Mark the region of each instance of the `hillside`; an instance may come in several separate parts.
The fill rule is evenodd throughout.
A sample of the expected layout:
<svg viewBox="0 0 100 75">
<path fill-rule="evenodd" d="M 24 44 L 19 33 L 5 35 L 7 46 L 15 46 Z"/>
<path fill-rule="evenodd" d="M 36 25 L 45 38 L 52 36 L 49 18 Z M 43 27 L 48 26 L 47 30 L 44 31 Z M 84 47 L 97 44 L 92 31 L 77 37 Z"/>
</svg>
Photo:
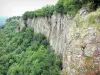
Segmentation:
<svg viewBox="0 0 100 75">
<path fill-rule="evenodd" d="M 1 57 L 0 58 L 0 71 L 1 75 L 6 75 L 4 74 L 11 75 L 100 75 L 100 7 L 100 1 L 98 0 L 58 0 L 57 4 L 55 5 L 48 5 L 34 11 L 27 11 L 21 16 L 15 16 L 10 18 L 5 21 L 8 22 L 4 25 L 6 26 L 1 27 L 0 32 L 1 35 L 0 40 Z"/>
<path fill-rule="evenodd" d="M 0 75 L 59 75 L 60 73 L 60 67 L 61 61 L 59 57 L 54 54 L 50 46 L 49 45 L 49 44 L 44 35 L 35 33 L 31 30 L 33 29 L 25 28 L 20 32 L 16 32 L 16 29 L 19 25 L 19 23 L 15 21 L 10 21 L 8 22 L 4 25 L 4 26 L 0 28 Z"/>
</svg>

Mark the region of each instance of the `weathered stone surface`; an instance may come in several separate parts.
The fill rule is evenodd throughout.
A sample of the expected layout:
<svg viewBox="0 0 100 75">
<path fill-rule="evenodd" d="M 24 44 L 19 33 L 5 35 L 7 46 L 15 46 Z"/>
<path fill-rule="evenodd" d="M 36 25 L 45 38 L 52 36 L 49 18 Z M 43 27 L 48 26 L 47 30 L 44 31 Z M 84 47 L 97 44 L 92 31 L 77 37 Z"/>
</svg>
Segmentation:
<svg viewBox="0 0 100 75">
<path fill-rule="evenodd" d="M 80 15 L 87 15 L 88 14 L 88 10 L 84 9 L 81 9 L 80 11 Z"/>
<path fill-rule="evenodd" d="M 95 64 L 100 64 L 100 46 L 99 48 L 100 44 L 100 36 L 99 36 L 100 34 L 95 31 L 96 29 L 93 27 L 87 27 L 89 28 L 81 27 L 82 28 L 77 27 L 77 24 L 75 19 L 73 17 L 73 20 L 70 16 L 66 15 L 54 14 L 50 17 L 39 17 L 31 19 L 28 19 L 26 22 L 27 26 L 33 28 L 34 30 L 34 32 L 40 33 L 44 34 L 47 38 L 49 40 L 50 44 L 55 52 L 57 54 L 62 56 L 63 68 L 62 75 L 67 75 L 65 74 L 72 75 L 92 75 L 87 73 L 91 73 L 93 72 L 94 74 L 94 71 L 86 71 L 88 70 L 84 68 L 84 65 L 88 65 L 90 67 L 89 65 L 93 65 L 92 68 L 94 65 Z M 23 26 L 25 22 L 22 19 L 18 22 L 20 22 L 22 26 Z M 89 63 L 90 60 L 91 62 L 90 64 L 87 64 L 87 62 Z M 84 12 L 83 10 L 82 14 Z M 88 59 L 89 61 L 86 60 Z"/>
<path fill-rule="evenodd" d="M 98 16 L 97 17 L 95 20 L 96 23 L 100 23 L 100 15 Z"/>
</svg>

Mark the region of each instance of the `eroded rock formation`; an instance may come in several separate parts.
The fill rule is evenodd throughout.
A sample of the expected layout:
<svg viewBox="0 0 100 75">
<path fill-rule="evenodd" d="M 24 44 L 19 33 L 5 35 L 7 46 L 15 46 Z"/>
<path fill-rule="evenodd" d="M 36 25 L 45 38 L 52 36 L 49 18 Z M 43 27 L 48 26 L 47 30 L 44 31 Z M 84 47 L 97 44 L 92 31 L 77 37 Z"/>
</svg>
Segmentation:
<svg viewBox="0 0 100 75">
<path fill-rule="evenodd" d="M 91 23 L 86 22 L 89 20 L 88 17 L 90 14 L 83 15 L 77 14 L 75 18 L 73 18 L 68 15 L 53 14 L 51 17 L 39 17 L 31 19 L 27 19 L 26 21 L 27 26 L 33 28 L 35 32 L 44 34 L 47 38 L 49 40 L 50 44 L 55 52 L 57 54 L 62 56 L 63 69 L 62 74 L 63 75 L 96 75 L 100 72 L 100 31 L 99 27 L 95 27 L 91 25 L 88 25 Z M 21 18 L 19 21 L 21 25 L 20 29 L 21 28 L 24 26 L 25 22 Z"/>
</svg>

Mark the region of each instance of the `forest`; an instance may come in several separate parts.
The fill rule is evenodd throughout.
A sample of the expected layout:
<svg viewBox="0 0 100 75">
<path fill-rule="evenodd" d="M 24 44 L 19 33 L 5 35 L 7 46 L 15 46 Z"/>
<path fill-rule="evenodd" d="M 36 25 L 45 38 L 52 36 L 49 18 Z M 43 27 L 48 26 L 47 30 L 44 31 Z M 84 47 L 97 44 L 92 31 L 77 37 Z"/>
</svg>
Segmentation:
<svg viewBox="0 0 100 75">
<path fill-rule="evenodd" d="M 59 56 L 55 55 L 49 44 L 49 43 L 44 35 L 38 33 L 34 33 L 32 29 L 30 28 L 25 28 L 20 32 L 16 32 L 16 29 L 19 25 L 19 23 L 15 21 L 7 21 L 5 25 L 1 26 L 0 27 L 0 75 L 58 75 L 60 74 L 61 60 Z"/>
</svg>

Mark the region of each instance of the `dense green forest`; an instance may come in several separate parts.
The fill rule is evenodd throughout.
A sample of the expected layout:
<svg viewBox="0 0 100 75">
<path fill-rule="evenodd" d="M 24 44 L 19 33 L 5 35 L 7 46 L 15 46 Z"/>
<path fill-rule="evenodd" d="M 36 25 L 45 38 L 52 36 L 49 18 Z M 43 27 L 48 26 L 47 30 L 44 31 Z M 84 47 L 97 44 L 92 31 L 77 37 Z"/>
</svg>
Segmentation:
<svg viewBox="0 0 100 75">
<path fill-rule="evenodd" d="M 0 75 L 59 75 L 60 73 L 61 61 L 59 57 L 54 54 L 50 46 L 49 47 L 49 43 L 46 39 L 44 35 L 40 34 L 34 33 L 32 29 L 28 28 L 24 28 L 21 32 L 16 32 L 16 27 L 20 26 L 19 25 L 19 23 L 15 21 L 8 21 L 5 25 L 0 27 Z"/>
</svg>

